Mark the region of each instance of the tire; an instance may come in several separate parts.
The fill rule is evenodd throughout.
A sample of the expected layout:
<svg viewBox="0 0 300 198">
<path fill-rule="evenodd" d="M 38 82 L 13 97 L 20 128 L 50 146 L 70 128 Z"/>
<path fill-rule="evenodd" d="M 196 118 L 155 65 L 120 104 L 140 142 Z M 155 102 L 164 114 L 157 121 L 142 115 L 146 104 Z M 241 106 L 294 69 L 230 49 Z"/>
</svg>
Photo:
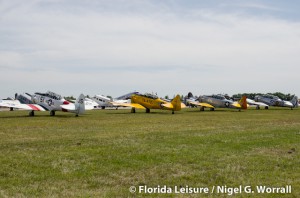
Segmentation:
<svg viewBox="0 0 300 198">
<path fill-rule="evenodd" d="M 136 113 L 134 106 L 131 110 L 131 113 Z"/>
<path fill-rule="evenodd" d="M 50 116 L 55 116 L 55 111 L 50 111 Z"/>
<path fill-rule="evenodd" d="M 34 115 L 34 111 L 30 111 L 29 114 L 29 116 L 33 117 Z"/>
</svg>

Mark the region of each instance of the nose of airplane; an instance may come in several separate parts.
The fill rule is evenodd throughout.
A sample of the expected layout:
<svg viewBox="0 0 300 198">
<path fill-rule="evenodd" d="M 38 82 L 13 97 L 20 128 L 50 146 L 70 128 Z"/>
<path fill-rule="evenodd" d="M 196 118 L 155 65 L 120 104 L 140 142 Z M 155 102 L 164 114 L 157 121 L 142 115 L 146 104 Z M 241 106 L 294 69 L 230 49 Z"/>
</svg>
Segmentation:
<svg viewBox="0 0 300 198">
<path fill-rule="evenodd" d="M 290 102 L 289 101 L 285 101 L 284 104 L 285 107 L 293 107 L 293 104 Z"/>
</svg>

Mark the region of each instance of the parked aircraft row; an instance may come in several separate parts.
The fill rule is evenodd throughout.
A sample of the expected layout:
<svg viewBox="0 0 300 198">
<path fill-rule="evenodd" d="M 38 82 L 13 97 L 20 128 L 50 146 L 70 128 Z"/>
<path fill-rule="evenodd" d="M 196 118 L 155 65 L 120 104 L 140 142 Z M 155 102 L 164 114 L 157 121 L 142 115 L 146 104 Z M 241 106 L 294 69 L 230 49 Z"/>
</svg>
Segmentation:
<svg viewBox="0 0 300 198">
<path fill-rule="evenodd" d="M 101 95 L 96 95 L 91 98 L 85 98 L 82 93 L 75 101 L 67 101 L 60 95 L 50 91 L 45 93 L 36 92 L 36 93 L 32 95 L 27 93 L 16 95 L 14 100 L 0 100 L 0 107 L 4 107 L 28 110 L 30 116 L 34 116 L 34 111 L 49 111 L 51 116 L 54 116 L 56 111 L 70 112 L 75 114 L 77 116 L 84 113 L 87 110 L 91 110 L 97 107 L 101 107 L 103 109 L 106 107 L 131 107 L 131 112 L 135 114 L 136 108 L 145 109 L 147 114 L 152 109 L 170 110 L 173 115 L 175 111 L 179 111 L 187 106 L 181 102 L 181 99 L 178 94 L 173 100 L 168 100 L 160 98 L 156 95 L 147 93 L 145 95 L 138 92 L 132 92 L 114 99 L 109 98 Z M 233 101 L 228 96 L 220 95 L 205 95 L 198 97 L 191 96 L 186 98 L 186 104 L 200 107 L 200 111 L 204 111 L 205 108 L 209 108 L 212 112 L 217 108 L 231 108 L 240 110 L 242 109 L 246 109 L 250 106 L 255 106 L 257 110 L 261 107 L 267 109 L 271 106 L 294 108 L 298 106 L 298 99 L 296 96 L 290 101 L 285 101 L 280 99 L 276 96 L 268 95 L 255 96 L 255 100 L 250 100 L 244 96 L 238 101 Z"/>
<path fill-rule="evenodd" d="M 187 102 L 193 105 L 200 106 L 202 107 L 199 109 L 203 111 L 206 106 L 212 110 L 214 110 L 214 106 L 218 107 L 227 108 L 232 108 L 247 109 L 247 107 L 252 106 L 256 107 L 256 109 L 260 109 L 260 107 L 264 107 L 265 109 L 269 109 L 269 106 L 282 107 L 287 107 L 292 109 L 298 107 L 299 105 L 297 96 L 294 96 L 292 100 L 291 101 L 287 101 L 283 100 L 276 96 L 275 96 L 267 94 L 265 95 L 257 95 L 254 100 L 249 99 L 244 97 L 238 102 L 236 102 L 223 95 L 219 95 L 201 96 L 197 98 L 193 98 L 193 97 L 187 99 Z M 212 105 L 213 107 L 212 107 L 208 105 Z"/>
<path fill-rule="evenodd" d="M 56 111 L 70 112 L 75 114 L 77 116 L 81 114 L 84 114 L 85 110 L 93 109 L 90 107 L 85 105 L 85 96 L 82 94 L 78 97 L 74 104 L 66 100 L 60 95 L 53 92 L 47 91 L 49 92 L 43 93 L 36 92 L 35 94 L 31 95 L 27 93 L 23 95 L 19 96 L 20 100 L 18 100 L 18 95 L 15 100 L 0 100 L 0 106 L 5 107 L 7 107 L 12 109 L 14 108 L 18 109 L 29 110 L 29 116 L 34 116 L 34 112 L 37 111 L 49 111 L 51 116 L 54 116 Z M 23 103 L 19 102 L 21 101 L 25 102 Z"/>
</svg>

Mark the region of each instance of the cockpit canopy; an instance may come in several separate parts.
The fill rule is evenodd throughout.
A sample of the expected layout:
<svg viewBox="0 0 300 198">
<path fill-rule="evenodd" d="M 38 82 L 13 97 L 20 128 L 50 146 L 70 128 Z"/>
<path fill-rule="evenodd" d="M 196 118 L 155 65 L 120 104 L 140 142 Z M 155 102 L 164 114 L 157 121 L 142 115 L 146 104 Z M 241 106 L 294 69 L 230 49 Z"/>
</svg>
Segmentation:
<svg viewBox="0 0 300 198">
<path fill-rule="evenodd" d="M 215 95 L 207 96 L 213 98 L 220 100 L 225 100 L 226 99 L 223 95 L 217 94 L 219 95 Z"/>
<path fill-rule="evenodd" d="M 37 92 L 34 94 L 43 96 L 48 97 L 55 100 L 61 100 L 62 98 L 62 96 L 53 92 L 49 91 L 45 93 L 41 93 Z"/>
<path fill-rule="evenodd" d="M 267 95 L 263 95 L 263 97 L 268 98 L 268 99 L 279 100 L 279 97 L 273 95 L 265 94 Z"/>
<path fill-rule="evenodd" d="M 158 96 L 153 94 L 147 93 L 143 94 L 139 93 L 135 94 L 137 95 L 149 98 L 154 99 L 158 99 Z"/>
</svg>

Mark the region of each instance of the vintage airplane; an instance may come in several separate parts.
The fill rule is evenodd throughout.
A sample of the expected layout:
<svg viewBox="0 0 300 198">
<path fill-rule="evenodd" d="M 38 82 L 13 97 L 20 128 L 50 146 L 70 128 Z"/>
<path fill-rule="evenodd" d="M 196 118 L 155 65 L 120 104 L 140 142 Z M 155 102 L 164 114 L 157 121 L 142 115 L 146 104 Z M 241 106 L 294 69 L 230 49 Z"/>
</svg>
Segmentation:
<svg viewBox="0 0 300 198">
<path fill-rule="evenodd" d="M 105 109 L 107 107 L 112 107 L 113 105 L 112 106 L 111 102 L 122 103 L 128 103 L 128 99 L 129 101 L 131 97 L 134 93 L 135 94 L 139 92 L 130 92 L 130 93 L 123 95 L 113 99 L 102 95 L 95 95 L 95 96 L 91 98 L 94 102 L 98 103 L 98 107 L 99 106 L 103 109 Z M 118 106 L 115 107 L 118 108 Z"/>
<path fill-rule="evenodd" d="M 97 103 L 97 106 L 102 107 L 100 108 L 105 109 L 105 107 L 107 107 L 112 106 L 110 102 L 111 102 L 111 98 L 105 97 L 107 96 L 100 95 L 96 95 L 90 99 Z"/>
<path fill-rule="evenodd" d="M 70 112 L 75 114 L 77 116 L 84 113 L 86 109 L 85 107 L 84 98 L 85 98 L 83 94 L 79 96 L 74 104 L 66 100 L 59 95 L 53 92 L 47 91 L 49 92 L 44 93 L 40 93 L 38 92 L 33 95 L 31 95 L 31 100 L 34 104 L 23 104 L 18 100 L 0 100 L 0 106 L 4 107 L 20 109 L 27 110 L 29 110 L 29 116 L 34 116 L 34 111 L 50 111 L 50 116 L 54 116 L 56 111 Z M 26 94 L 29 95 L 31 94 Z"/>
<path fill-rule="evenodd" d="M 92 110 L 97 108 L 98 107 L 98 103 L 97 103 L 91 99 L 89 98 L 85 98 L 84 101 L 85 106 L 85 110 Z M 70 100 L 71 103 L 75 103 L 77 101 L 75 100 Z"/>
<path fill-rule="evenodd" d="M 200 96 L 196 101 L 190 100 L 188 100 L 189 103 L 198 106 L 200 106 L 200 111 L 204 111 L 205 108 L 210 108 L 211 111 L 214 111 L 216 107 L 219 108 L 232 108 L 241 110 L 242 109 L 247 109 L 248 105 L 247 104 L 246 98 L 247 97 L 243 96 L 240 101 L 236 102 L 225 98 L 225 96 L 218 94 L 218 95 Z"/>
<path fill-rule="evenodd" d="M 142 109 L 146 109 L 146 113 L 150 113 L 150 109 L 154 109 L 171 110 L 173 115 L 175 110 L 176 111 L 180 111 L 182 109 L 180 108 L 185 108 L 185 104 L 181 103 L 180 96 L 178 95 L 170 102 L 163 100 L 157 96 L 153 94 L 145 93 L 147 94 L 141 94 L 137 92 L 131 96 L 131 98 L 130 102 L 126 103 L 115 102 L 111 102 L 111 104 L 115 106 L 132 107 L 131 113 L 135 113 L 136 112 L 135 108 Z"/>
<path fill-rule="evenodd" d="M 251 105 L 249 106 L 254 106 L 257 108 L 255 109 L 260 109 L 260 107 L 264 107 L 266 109 L 270 106 L 262 102 L 257 102 L 253 100 L 247 98 L 247 104 Z"/>
<path fill-rule="evenodd" d="M 291 101 L 287 101 L 283 100 L 276 96 L 268 94 L 264 94 L 266 95 L 256 95 L 255 97 L 255 101 L 257 102 L 261 102 L 266 104 L 270 106 L 285 107 L 291 108 L 292 109 L 298 107 L 298 97 L 296 96 L 295 95 Z M 265 109 L 267 109 L 270 107 L 266 106 Z"/>
</svg>

